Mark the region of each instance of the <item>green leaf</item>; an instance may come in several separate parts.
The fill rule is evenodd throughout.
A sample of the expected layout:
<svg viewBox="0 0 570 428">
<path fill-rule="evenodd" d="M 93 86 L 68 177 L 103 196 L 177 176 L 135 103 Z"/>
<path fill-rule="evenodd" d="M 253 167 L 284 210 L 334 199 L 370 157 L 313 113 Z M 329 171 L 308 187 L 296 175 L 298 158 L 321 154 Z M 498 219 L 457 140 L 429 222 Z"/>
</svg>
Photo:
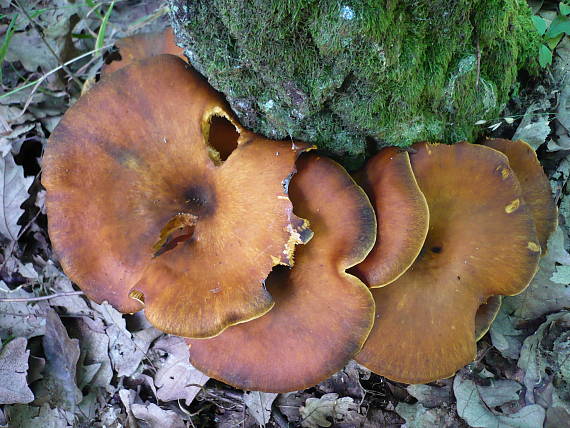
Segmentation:
<svg viewBox="0 0 570 428">
<path fill-rule="evenodd" d="M 560 13 L 565 16 L 569 15 L 570 13 L 570 5 L 568 5 L 564 3 L 561 2 L 559 5 L 560 9 Z"/>
<path fill-rule="evenodd" d="M 102 20 L 97 37 L 95 47 L 97 50 L 97 56 L 102 54 L 101 48 L 103 47 L 104 43 L 105 36 L 107 24 L 109 20 L 112 11 L 116 0 L 113 0 L 110 5 L 105 14 Z"/>
<path fill-rule="evenodd" d="M 531 17 L 533 23 L 536 29 L 541 36 L 546 32 L 547 28 L 548 27 L 546 21 L 541 17 L 535 15 Z"/>
<path fill-rule="evenodd" d="M 72 38 L 79 39 L 91 39 L 94 37 L 90 34 L 72 33 L 71 34 Z"/>
<path fill-rule="evenodd" d="M 560 41 L 564 36 L 564 33 L 562 33 L 557 36 L 546 40 L 545 42 L 548 47 L 553 51 L 556 47 Z"/>
<path fill-rule="evenodd" d="M 552 64 L 552 61 L 553 57 L 552 52 L 546 45 L 542 44 L 539 49 L 539 62 L 540 66 L 544 68 L 545 67 Z"/>
<path fill-rule="evenodd" d="M 563 33 L 570 35 L 570 18 L 562 15 L 558 15 L 551 23 L 546 35 L 547 38 L 553 38 Z"/>
</svg>

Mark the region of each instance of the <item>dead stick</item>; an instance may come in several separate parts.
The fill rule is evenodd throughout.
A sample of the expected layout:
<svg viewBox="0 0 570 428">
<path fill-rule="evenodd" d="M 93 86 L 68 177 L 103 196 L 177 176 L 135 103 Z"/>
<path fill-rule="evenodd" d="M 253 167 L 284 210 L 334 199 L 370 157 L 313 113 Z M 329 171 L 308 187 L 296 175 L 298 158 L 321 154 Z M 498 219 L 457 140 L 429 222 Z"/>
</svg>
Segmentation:
<svg viewBox="0 0 570 428">
<path fill-rule="evenodd" d="M 0 303 L 5 302 L 34 302 L 47 300 L 55 298 L 79 295 L 84 295 L 84 292 L 80 291 L 75 291 L 71 292 L 66 292 L 56 293 L 52 295 L 38 297 L 26 298 L 0 298 Z"/>
</svg>

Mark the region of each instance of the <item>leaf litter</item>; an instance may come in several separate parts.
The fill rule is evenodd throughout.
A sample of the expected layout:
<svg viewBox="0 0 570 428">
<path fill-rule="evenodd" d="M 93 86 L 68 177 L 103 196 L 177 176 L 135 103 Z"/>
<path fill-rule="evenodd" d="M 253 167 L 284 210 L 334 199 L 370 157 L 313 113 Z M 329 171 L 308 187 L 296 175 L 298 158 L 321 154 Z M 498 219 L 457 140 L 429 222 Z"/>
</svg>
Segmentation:
<svg viewBox="0 0 570 428">
<path fill-rule="evenodd" d="M 109 2 L 91 0 L 19 1 L 0 0 L 3 16 L 0 20 L 0 34 L 4 33 L 14 16 L 13 33 L 2 68 L 4 94 L 0 94 L 0 239 L 2 249 L 0 259 L 0 425 L 24 427 L 154 427 L 233 426 L 252 427 L 428 427 L 565 427 L 570 422 L 570 253 L 570 189 L 570 134 L 570 41 L 566 35 L 555 49 L 552 70 L 514 98 L 505 111 L 504 124 L 489 131 L 493 137 L 524 138 L 535 148 L 551 180 L 554 195 L 560 207 L 560 225 L 551 241 L 536 278 L 521 296 L 507 297 L 490 333 L 480 341 L 478 359 L 452 378 L 427 385 L 402 385 L 374 375 L 354 362 L 314 388 L 286 394 L 240 391 L 209 378 L 188 363 L 189 350 L 181 339 L 166 335 L 149 326 L 141 315 L 121 315 L 109 305 L 89 302 L 59 268 L 46 232 L 45 192 L 35 179 L 41 170 L 39 160 L 45 141 L 67 108 L 77 100 L 83 87 L 93 83 L 106 57 L 93 52 Z M 110 47 L 118 37 L 162 29 L 166 24 L 167 3 L 159 0 L 116 2 L 108 20 L 103 44 Z M 536 2 L 536 12 L 553 19 L 548 3 Z"/>
</svg>

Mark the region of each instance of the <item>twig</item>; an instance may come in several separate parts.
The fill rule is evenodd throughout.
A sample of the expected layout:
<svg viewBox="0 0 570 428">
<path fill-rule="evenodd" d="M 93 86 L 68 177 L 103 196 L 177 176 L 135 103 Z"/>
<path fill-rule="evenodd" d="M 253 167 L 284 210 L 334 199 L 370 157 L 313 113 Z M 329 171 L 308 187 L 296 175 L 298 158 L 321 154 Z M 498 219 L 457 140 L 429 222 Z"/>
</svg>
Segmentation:
<svg viewBox="0 0 570 428">
<path fill-rule="evenodd" d="M 84 295 L 84 292 L 80 291 L 75 291 L 71 292 L 64 292 L 56 293 L 52 295 L 38 297 L 24 298 L 0 298 L 0 302 L 33 302 L 49 300 L 54 298 L 71 296 L 80 295 Z"/>
</svg>

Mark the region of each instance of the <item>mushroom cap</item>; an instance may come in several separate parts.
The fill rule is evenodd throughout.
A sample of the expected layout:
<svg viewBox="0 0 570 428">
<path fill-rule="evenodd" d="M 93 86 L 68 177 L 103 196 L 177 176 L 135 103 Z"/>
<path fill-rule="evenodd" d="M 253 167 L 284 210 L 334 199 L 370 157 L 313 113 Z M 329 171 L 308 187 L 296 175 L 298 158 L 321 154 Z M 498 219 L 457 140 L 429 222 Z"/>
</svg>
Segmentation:
<svg viewBox="0 0 570 428">
<path fill-rule="evenodd" d="M 343 168 L 331 160 L 308 154 L 298 160 L 298 172 L 291 182 L 290 195 L 296 213 L 310 220 L 314 236 L 308 244 L 297 249 L 294 268 L 278 270 L 271 273 L 266 282 L 269 291 L 275 300 L 275 307 L 262 317 L 250 322 L 230 327 L 217 337 L 204 340 L 189 340 L 191 364 L 210 376 L 242 389 L 283 392 L 303 389 L 318 383 L 342 368 L 361 348 L 373 324 L 374 304 L 370 291 L 359 279 L 345 272 L 347 268 L 361 261 L 373 246 L 376 226 L 374 212 L 367 197 Z"/>
<path fill-rule="evenodd" d="M 119 51 L 121 58 L 120 60 L 115 60 L 108 64 L 103 64 L 102 73 L 105 76 L 132 63 L 143 59 L 162 54 L 169 54 L 177 56 L 186 61 L 184 54 L 184 50 L 176 45 L 176 42 L 172 27 L 168 27 L 161 32 L 147 33 L 143 33 L 120 39 L 114 44 Z"/>
<path fill-rule="evenodd" d="M 556 205 L 552 197 L 552 192 L 550 184 L 537 157 L 536 153 L 531 146 L 522 140 L 514 141 L 503 139 L 487 139 L 483 144 L 501 152 L 507 156 L 511 168 L 516 175 L 522 189 L 522 195 L 530 210 L 534 220 L 538 238 L 544 255 L 546 251 L 548 238 L 556 228 L 558 220 L 558 214 Z"/>
<path fill-rule="evenodd" d="M 496 317 L 501 307 L 502 301 L 502 296 L 498 295 L 490 296 L 486 302 L 481 304 L 478 309 L 476 313 L 475 322 L 475 335 L 477 342 L 487 333 Z"/>
<path fill-rule="evenodd" d="M 537 270 L 540 251 L 532 218 L 521 194 L 521 188 L 504 155 L 487 147 L 461 143 L 451 146 L 423 143 L 412 146 L 417 151 L 410 155 L 412 167 L 419 185 L 426 198 L 430 213 L 430 227 L 422 251 L 412 266 L 398 279 L 388 286 L 371 290 L 377 305 L 377 315 L 375 325 L 363 349 L 355 360 L 377 373 L 397 381 L 409 383 L 424 383 L 451 376 L 461 367 L 474 359 L 476 350 L 475 319 L 478 308 L 490 295 L 514 295 L 524 290 Z"/>
<path fill-rule="evenodd" d="M 368 162 L 356 179 L 369 196 L 376 213 L 378 226 L 376 244 L 365 260 L 353 268 L 353 272 L 371 288 L 383 286 L 392 282 L 402 275 L 412 264 L 420 252 L 428 232 L 429 220 L 429 212 L 426 200 L 417 183 L 412 170 L 408 153 L 392 147 L 382 150 Z"/>
<path fill-rule="evenodd" d="M 263 284 L 275 264 L 291 264 L 294 245 L 307 237 L 306 222 L 293 214 L 287 188 L 298 155 L 306 146 L 264 139 L 245 130 L 236 122 L 222 97 L 180 59 L 170 55 L 159 55 L 118 70 L 87 93 L 69 110 L 51 136 L 44 155 L 42 182 L 46 188 L 50 238 L 66 273 L 96 302 L 107 301 L 122 312 L 135 312 L 143 307 L 150 322 L 165 332 L 191 337 L 208 337 L 217 334 L 230 325 L 260 316 L 272 307 L 273 301 Z M 228 129 L 214 131 L 213 126 L 233 129 L 234 149 L 224 162 L 216 148 L 229 145 L 214 139 L 233 135 Z"/>
</svg>

